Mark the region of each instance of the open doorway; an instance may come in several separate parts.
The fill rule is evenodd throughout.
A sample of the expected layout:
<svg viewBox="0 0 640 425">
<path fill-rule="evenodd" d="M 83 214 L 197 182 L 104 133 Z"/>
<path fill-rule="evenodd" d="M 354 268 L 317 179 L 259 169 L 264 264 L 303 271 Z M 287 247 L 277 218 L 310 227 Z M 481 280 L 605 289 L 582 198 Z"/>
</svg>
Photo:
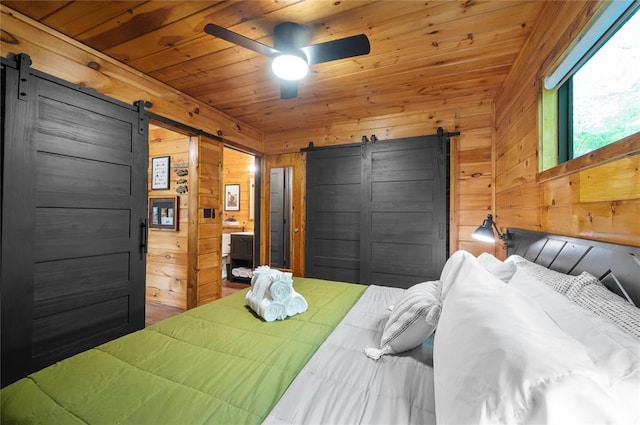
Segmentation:
<svg viewBox="0 0 640 425">
<path fill-rule="evenodd" d="M 223 144 L 220 138 L 158 118 L 151 121 L 149 133 L 148 205 L 148 244 L 146 278 L 146 299 L 149 313 L 157 307 L 185 310 L 216 300 L 222 296 L 221 232 L 223 207 L 222 198 Z"/>
<path fill-rule="evenodd" d="M 255 190 L 256 186 L 256 156 L 225 146 L 223 150 L 223 189 L 224 205 L 222 213 L 222 233 L 223 295 L 227 295 L 237 289 L 245 287 L 250 283 L 253 269 L 258 265 L 255 253 L 257 227 Z"/>
<path fill-rule="evenodd" d="M 301 152 L 264 156 L 263 161 L 263 168 L 261 172 L 264 178 L 261 182 L 261 203 L 263 212 L 260 223 L 260 229 L 263 236 L 261 243 L 261 260 L 272 267 L 292 272 L 294 276 L 305 276 L 304 261 L 305 217 L 306 213 L 305 200 L 306 175 L 305 166 L 305 154 Z"/>
<path fill-rule="evenodd" d="M 246 267 L 249 279 L 239 283 L 248 283 L 254 266 L 253 240 L 250 244 L 249 255 L 245 259 L 231 253 L 232 244 L 231 235 L 236 234 L 253 239 L 259 219 L 259 208 L 254 199 L 255 186 L 260 182 L 251 168 L 257 159 L 252 155 L 226 147 L 221 139 L 200 132 L 154 120 L 149 129 L 149 184 L 148 188 L 149 208 L 149 220 L 146 286 L 147 313 L 157 316 L 152 321 L 163 318 L 163 311 L 170 315 L 213 301 L 238 289 L 225 285 L 234 268 Z M 160 204 L 154 216 L 156 202 L 167 202 L 175 206 L 173 211 L 163 213 L 164 204 Z"/>
</svg>

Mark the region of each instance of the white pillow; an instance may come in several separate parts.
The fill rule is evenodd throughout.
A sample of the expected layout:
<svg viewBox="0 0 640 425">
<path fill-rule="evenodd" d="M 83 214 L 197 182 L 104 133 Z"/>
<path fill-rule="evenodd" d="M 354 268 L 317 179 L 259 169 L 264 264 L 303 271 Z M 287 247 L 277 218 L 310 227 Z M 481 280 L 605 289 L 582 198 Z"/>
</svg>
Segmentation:
<svg viewBox="0 0 640 425">
<path fill-rule="evenodd" d="M 623 417 L 623 423 L 635 423 L 640 424 L 640 410 L 637 406 L 640 395 L 640 343 L 636 338 L 624 331 L 611 321 L 581 307 L 566 297 L 527 274 L 518 271 L 511 280 L 510 286 L 530 296 L 552 319 L 564 331 L 580 342 L 585 348 L 598 369 L 608 378 L 608 389 L 617 404 Z"/>
<path fill-rule="evenodd" d="M 459 250 L 452 254 L 446 262 L 441 273 L 440 279 L 442 286 L 440 299 L 443 301 L 446 297 L 452 282 L 456 280 L 461 270 L 461 266 L 465 259 L 470 257 L 476 259 L 473 255 L 466 251 L 462 250 Z"/>
<path fill-rule="evenodd" d="M 406 290 L 400 299 L 394 306 L 384 329 L 381 339 L 381 349 L 369 347 L 365 348 L 364 352 L 369 357 L 376 360 L 386 354 L 392 354 L 404 352 L 420 345 L 435 331 L 441 310 L 440 294 L 441 288 L 441 281 L 431 281 L 417 284 Z"/>
<path fill-rule="evenodd" d="M 514 262 L 519 270 L 521 269 L 543 283 L 549 286 L 561 294 L 565 295 L 570 291 L 574 292 L 589 284 L 599 284 L 598 279 L 584 271 L 581 275 L 575 276 L 566 274 L 555 271 L 534 263 L 524 258 L 517 255 L 512 255 L 505 262 Z"/>
<path fill-rule="evenodd" d="M 478 261 L 490 272 L 504 282 L 508 283 L 516 271 L 517 268 L 515 262 L 504 262 L 500 260 L 493 255 L 489 253 L 484 252 L 478 256 Z"/>
<path fill-rule="evenodd" d="M 474 257 L 464 256 L 456 279 L 451 282 L 443 304 L 442 312 L 434 342 L 434 379 L 436 415 L 439 423 L 451 424 L 492 423 L 514 424 L 529 423 L 611 423 L 617 421 L 618 415 L 610 396 L 601 384 L 606 380 L 598 371 L 583 346 L 560 329 L 549 316 L 530 299 L 516 289 L 494 277 Z"/>
</svg>

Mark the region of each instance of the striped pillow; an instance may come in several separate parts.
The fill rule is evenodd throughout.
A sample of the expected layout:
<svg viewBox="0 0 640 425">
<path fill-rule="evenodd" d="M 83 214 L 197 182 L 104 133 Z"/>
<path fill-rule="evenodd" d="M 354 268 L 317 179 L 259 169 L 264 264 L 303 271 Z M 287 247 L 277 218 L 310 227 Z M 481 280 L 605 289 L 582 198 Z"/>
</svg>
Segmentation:
<svg viewBox="0 0 640 425">
<path fill-rule="evenodd" d="M 440 294 L 441 290 L 441 281 L 431 281 L 417 284 L 407 289 L 393 309 L 384 329 L 381 340 L 381 349 L 367 347 L 364 351 L 367 356 L 376 360 L 383 355 L 403 352 L 419 346 L 435 331 L 441 310 Z"/>
<path fill-rule="evenodd" d="M 619 296 L 609 290 L 601 284 L 585 285 L 578 291 L 568 293 L 567 296 L 574 302 L 584 308 L 602 317 L 610 320 L 615 323 L 626 332 L 640 339 L 640 309 L 634 306 Z"/>
<path fill-rule="evenodd" d="M 512 255 L 506 261 L 515 263 L 518 269 L 523 271 L 537 280 L 549 286 L 561 294 L 566 295 L 570 292 L 577 292 L 583 287 L 589 284 L 600 284 L 597 278 L 585 272 L 577 276 L 570 275 L 558 272 L 537 264 L 517 255 Z"/>
</svg>

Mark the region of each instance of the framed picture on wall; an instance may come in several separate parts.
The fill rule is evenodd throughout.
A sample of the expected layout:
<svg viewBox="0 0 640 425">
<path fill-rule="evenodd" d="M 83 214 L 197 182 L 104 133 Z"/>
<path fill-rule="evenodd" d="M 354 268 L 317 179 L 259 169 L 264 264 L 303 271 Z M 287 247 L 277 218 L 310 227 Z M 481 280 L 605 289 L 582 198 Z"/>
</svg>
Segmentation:
<svg viewBox="0 0 640 425">
<path fill-rule="evenodd" d="M 169 171 L 170 165 L 170 156 L 165 156 L 163 157 L 156 157 L 152 158 L 151 176 L 152 180 L 151 187 L 152 190 L 158 190 L 169 189 L 170 187 Z"/>
<path fill-rule="evenodd" d="M 149 198 L 149 216 L 148 225 L 150 229 L 164 229 L 176 231 L 178 230 L 178 197 L 176 196 L 171 197 L 155 198 L 156 197 Z"/>
<path fill-rule="evenodd" d="M 226 184 L 225 187 L 225 198 L 224 209 L 227 211 L 240 211 L 240 184 Z"/>
</svg>

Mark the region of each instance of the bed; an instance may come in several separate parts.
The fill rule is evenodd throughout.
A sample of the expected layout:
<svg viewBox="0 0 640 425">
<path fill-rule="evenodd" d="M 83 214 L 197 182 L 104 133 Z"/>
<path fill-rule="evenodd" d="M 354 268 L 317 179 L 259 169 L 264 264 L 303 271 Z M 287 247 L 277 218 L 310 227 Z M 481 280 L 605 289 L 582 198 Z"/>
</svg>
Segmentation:
<svg viewBox="0 0 640 425">
<path fill-rule="evenodd" d="M 640 423 L 640 334 L 639 310 L 625 299 L 639 303 L 640 248 L 600 243 L 509 228 L 512 239 L 507 262 L 459 251 L 447 261 L 440 280 L 404 289 L 295 278 L 294 288 L 308 300 L 308 312 L 267 324 L 245 307 L 244 291 L 164 321 L 61 362 L 2 389 L 2 423 L 153 423 L 157 424 L 244 423 L 290 424 L 307 423 Z"/>
<path fill-rule="evenodd" d="M 1 392 L 1 424 L 26 423 L 69 424 L 92 423 L 173 424 L 220 423 L 256 424 L 261 422 L 297 373 L 364 291 L 364 286 L 310 279 L 296 279 L 295 289 L 306 297 L 310 307 L 307 312 L 275 323 L 265 323 L 245 307 L 245 290 L 163 321 L 60 362 L 6 387 Z"/>
</svg>

